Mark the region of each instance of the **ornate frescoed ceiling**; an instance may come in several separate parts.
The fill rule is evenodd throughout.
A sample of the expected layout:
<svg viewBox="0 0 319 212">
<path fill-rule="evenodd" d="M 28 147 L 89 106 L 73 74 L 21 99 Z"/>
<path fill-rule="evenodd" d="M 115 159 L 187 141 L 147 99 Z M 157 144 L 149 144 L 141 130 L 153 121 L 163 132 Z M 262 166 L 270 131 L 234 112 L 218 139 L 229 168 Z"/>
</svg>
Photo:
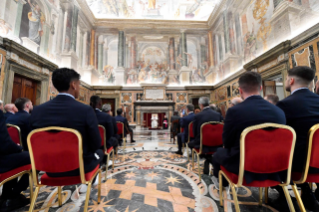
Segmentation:
<svg viewBox="0 0 319 212">
<path fill-rule="evenodd" d="M 209 17 L 213 11 L 215 7 L 222 0 L 86 0 L 87 3 L 95 17 L 99 19 L 148 19 L 171 20 L 184 20 L 207 21 Z"/>
</svg>

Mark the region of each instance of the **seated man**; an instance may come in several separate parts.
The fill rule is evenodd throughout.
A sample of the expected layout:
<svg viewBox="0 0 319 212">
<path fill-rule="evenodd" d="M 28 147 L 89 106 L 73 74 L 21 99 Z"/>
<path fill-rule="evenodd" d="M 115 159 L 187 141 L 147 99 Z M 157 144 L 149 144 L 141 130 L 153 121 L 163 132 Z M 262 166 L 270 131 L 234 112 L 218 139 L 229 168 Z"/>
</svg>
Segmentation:
<svg viewBox="0 0 319 212">
<path fill-rule="evenodd" d="M 89 106 L 79 102 L 75 99 L 79 97 L 80 87 L 80 75 L 72 69 L 62 68 L 54 71 L 52 75 L 52 82 L 54 86 L 60 93 L 52 100 L 36 107 L 32 113 L 30 122 L 32 129 L 35 129 L 52 126 L 56 126 L 70 128 L 77 130 L 82 135 L 84 167 L 86 173 L 92 171 L 102 161 L 104 154 L 100 148 L 101 146 L 101 138 L 99 132 L 97 119 L 94 110 Z M 76 169 L 68 172 L 58 173 L 46 173 L 51 177 L 76 176 L 80 174 L 78 169 Z M 80 192 L 86 192 L 87 186 L 82 185 Z"/>
<path fill-rule="evenodd" d="M 14 143 L 11 139 L 8 133 L 5 123 L 5 119 L 2 111 L 0 109 L 0 165 L 1 163 L 0 170 L 0 174 L 4 173 L 17 168 L 30 164 L 30 157 L 28 151 L 22 152 L 22 148 Z M 12 211 L 23 207 L 30 204 L 30 199 L 26 199 L 26 197 L 20 193 L 27 189 L 29 184 L 29 178 L 27 174 L 22 176 L 20 180 L 15 179 L 7 182 L 3 185 L 3 189 L 2 194 L 0 200 L 0 210 L 5 208 L 5 211 Z"/>
<path fill-rule="evenodd" d="M 130 134 L 131 142 L 132 143 L 136 142 L 135 141 L 133 138 L 133 131 L 129 126 L 127 119 L 124 117 L 123 116 L 123 111 L 120 107 L 118 110 L 117 108 L 117 116 L 115 117 L 116 121 L 121 122 L 124 124 L 124 130 L 125 136 L 124 134 L 125 138 L 127 134 Z"/>
<path fill-rule="evenodd" d="M 6 123 L 9 124 L 17 125 L 20 129 L 23 148 L 26 151 L 28 151 L 27 141 L 27 137 L 30 132 L 31 132 L 30 121 L 30 116 L 31 118 L 30 112 L 32 111 L 33 107 L 32 103 L 29 99 L 25 98 L 18 98 L 15 102 L 15 106 L 17 107 L 18 111 L 15 115 L 11 116 L 7 119 L 6 118 Z"/>
<path fill-rule="evenodd" d="M 175 144 L 175 137 L 180 131 L 180 122 L 179 124 L 180 116 L 178 115 L 178 111 L 174 111 L 173 116 L 172 116 L 170 121 L 171 125 L 171 138 L 173 138 L 173 144 Z"/>
<path fill-rule="evenodd" d="M 223 135 L 223 148 L 219 148 L 212 158 L 212 162 L 214 169 L 212 180 L 218 190 L 219 186 L 218 175 L 221 165 L 225 167 L 230 172 L 238 175 L 239 171 L 240 149 L 240 138 L 242 131 L 248 127 L 264 123 L 273 123 L 284 124 L 286 123 L 285 116 L 282 110 L 266 101 L 259 95 L 262 88 L 262 79 L 260 74 L 248 71 L 241 75 L 238 82 L 239 84 L 239 89 L 243 102 L 228 109 L 224 122 Z M 258 174 L 245 172 L 244 177 L 247 183 L 249 183 L 255 180 L 260 180 L 271 179 L 280 181 L 286 177 L 286 170 L 282 172 L 271 174 Z M 227 181 L 223 178 L 223 185 L 227 185 Z"/>
<path fill-rule="evenodd" d="M 112 136 L 114 132 L 112 120 L 112 118 L 109 114 L 101 112 L 102 105 L 102 101 L 100 97 L 98 96 L 91 96 L 90 100 L 90 104 L 92 108 L 94 108 L 98 122 L 98 124 L 104 126 L 106 133 L 106 145 L 107 149 L 108 149 L 113 146 L 115 148 L 117 147 L 118 143 L 117 139 L 116 139 L 113 137 Z"/>
<path fill-rule="evenodd" d="M 18 112 L 18 110 L 14 104 L 6 104 L 4 108 L 6 112 L 4 115 L 5 119 L 7 119 L 11 116 Z"/>
<path fill-rule="evenodd" d="M 285 82 L 285 89 L 292 94 L 278 103 L 277 106 L 283 110 L 286 116 L 287 125 L 291 126 L 295 131 L 297 136 L 292 167 L 292 172 L 302 172 L 306 159 L 308 140 L 308 132 L 312 126 L 319 123 L 319 96 L 309 90 L 308 87 L 315 77 L 315 71 L 308 67 L 296 67 L 288 71 L 288 76 Z M 306 183 L 301 186 L 302 192 L 301 198 L 306 209 L 313 211 L 319 211 L 319 206 L 316 200 L 319 200 L 319 189 L 316 190 L 315 197 L 309 187 L 310 184 Z M 319 173 L 319 168 L 309 167 L 309 173 Z"/>
<path fill-rule="evenodd" d="M 188 128 L 190 123 L 194 120 L 194 105 L 192 104 L 188 104 L 186 107 L 186 113 L 188 114 L 187 116 L 180 119 L 180 126 L 185 129 L 184 130 L 183 132 L 178 134 L 178 151 L 175 153 L 182 155 L 182 149 L 183 143 L 187 143 L 188 142 L 188 138 L 189 130 Z"/>
<path fill-rule="evenodd" d="M 238 97 L 234 97 L 236 98 L 231 99 L 230 103 L 229 108 L 234 106 L 238 104 L 243 102 L 242 98 Z"/>
<path fill-rule="evenodd" d="M 209 105 L 209 99 L 206 97 L 200 97 L 199 100 L 199 107 L 201 108 L 201 112 L 197 114 L 194 116 L 193 127 L 194 136 L 195 136 L 194 140 L 187 145 L 191 148 L 195 148 L 199 149 L 200 147 L 200 134 L 201 126 L 203 123 L 211 121 L 222 122 L 223 118 L 222 118 L 221 114 L 211 109 Z M 217 147 L 211 147 L 203 146 L 203 152 L 204 154 L 208 152 L 216 151 Z"/>
<path fill-rule="evenodd" d="M 112 109 L 110 104 L 104 104 L 102 107 L 102 111 L 108 114 L 112 118 L 113 132 L 111 135 L 111 137 L 113 137 L 117 139 L 119 142 L 120 137 L 121 136 L 117 135 L 118 130 L 115 117 L 112 116 L 112 111 L 111 111 Z M 119 145 L 122 145 L 120 142 Z"/>
<path fill-rule="evenodd" d="M 269 94 L 265 96 L 264 99 L 272 104 L 276 105 L 279 101 L 279 97 L 275 94 Z"/>
</svg>

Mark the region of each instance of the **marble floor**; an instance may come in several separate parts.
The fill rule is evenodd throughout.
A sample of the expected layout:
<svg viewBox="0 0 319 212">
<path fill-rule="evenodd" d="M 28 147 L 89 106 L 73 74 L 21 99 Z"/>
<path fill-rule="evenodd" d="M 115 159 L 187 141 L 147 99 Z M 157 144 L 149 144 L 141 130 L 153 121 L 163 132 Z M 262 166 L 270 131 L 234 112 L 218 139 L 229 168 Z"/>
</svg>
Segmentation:
<svg viewBox="0 0 319 212">
<path fill-rule="evenodd" d="M 115 161 L 115 170 L 108 169 L 107 181 L 103 180 L 101 204 L 97 204 L 97 188 L 92 189 L 88 212 L 101 212 L 105 211 L 116 212 L 195 212 L 235 211 L 231 193 L 228 191 L 224 191 L 224 208 L 220 207 L 218 192 L 212 184 L 211 176 L 203 175 L 201 183 L 197 174 L 197 168 L 195 165 L 194 172 L 191 168 L 191 164 L 187 161 L 187 157 L 174 154 L 177 149 L 176 144 L 170 143 L 169 134 L 169 130 L 148 131 L 150 130 L 140 130 L 135 132 L 134 138 L 137 142 L 133 144 L 128 144 L 124 155 L 121 150 Z M 85 194 L 79 194 L 79 185 L 63 187 L 63 206 L 58 208 L 57 197 L 57 188 L 51 187 L 42 187 L 36 203 L 35 211 L 46 212 L 83 211 L 85 198 Z M 237 193 L 239 198 L 241 211 L 278 211 L 264 204 L 260 208 L 258 205 L 258 189 L 246 187 L 238 189 Z M 278 195 L 276 191 L 270 189 L 269 198 L 276 198 Z M 17 211 L 28 211 L 28 207 L 25 207 Z M 299 210 L 298 206 L 294 205 L 297 210 Z M 24 195 L 29 196 L 28 191 Z M 290 188 L 291 195 L 294 196 Z"/>
</svg>

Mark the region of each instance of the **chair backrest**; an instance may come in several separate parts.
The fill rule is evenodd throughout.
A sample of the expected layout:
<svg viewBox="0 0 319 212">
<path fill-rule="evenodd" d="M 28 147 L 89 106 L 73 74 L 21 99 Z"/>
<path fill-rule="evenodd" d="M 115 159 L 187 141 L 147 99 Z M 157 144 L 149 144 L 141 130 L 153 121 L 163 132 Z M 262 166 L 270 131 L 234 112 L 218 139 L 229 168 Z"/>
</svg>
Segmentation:
<svg viewBox="0 0 319 212">
<path fill-rule="evenodd" d="M 116 122 L 118 130 L 117 133 L 118 135 L 122 135 L 124 138 L 124 123 L 117 121 L 117 124 Z"/>
<path fill-rule="evenodd" d="M 240 164 L 239 177 L 238 184 L 242 183 L 244 172 L 245 171 L 256 173 L 274 173 L 286 170 L 288 174 L 286 184 L 290 183 L 290 177 L 292 161 L 296 137 L 295 131 L 290 127 L 285 125 L 270 123 L 265 123 L 246 128 L 241 134 L 240 143 Z"/>
<path fill-rule="evenodd" d="M 106 131 L 104 126 L 100 125 L 98 125 L 100 135 L 101 139 L 101 146 L 103 146 L 104 150 L 107 150 L 106 145 Z"/>
<path fill-rule="evenodd" d="M 194 137 L 193 125 L 193 121 L 189 123 L 188 130 L 189 134 L 189 138 L 194 138 L 195 136 Z"/>
<path fill-rule="evenodd" d="M 15 125 L 9 124 L 7 124 L 7 130 L 13 142 L 17 144 L 17 145 L 21 145 L 23 147 L 21 136 L 21 132 L 19 127 Z"/>
<path fill-rule="evenodd" d="M 309 167 L 310 166 L 314 168 L 319 168 L 319 124 L 316 124 L 310 129 L 308 135 L 309 139 L 308 146 L 306 163 L 303 170 L 301 178 L 298 182 L 299 183 L 304 183 L 306 180 L 308 175 Z"/>
<path fill-rule="evenodd" d="M 223 123 L 219 122 L 212 121 L 210 122 L 206 122 L 201 125 L 200 138 L 200 150 L 202 153 L 202 146 L 214 147 L 221 146 L 223 143 L 222 139 L 223 127 L 224 126 Z"/>
<path fill-rule="evenodd" d="M 81 134 L 77 131 L 73 129 L 58 127 L 47 127 L 34 130 L 29 134 L 27 139 L 28 145 L 31 161 L 33 177 L 34 181 L 37 179 L 37 175 L 36 170 L 41 171 L 53 173 L 57 173 L 71 171 L 76 169 L 80 169 L 80 174 L 81 182 L 84 183 L 86 182 L 85 178 L 83 160 L 83 153 L 82 138 Z"/>
</svg>

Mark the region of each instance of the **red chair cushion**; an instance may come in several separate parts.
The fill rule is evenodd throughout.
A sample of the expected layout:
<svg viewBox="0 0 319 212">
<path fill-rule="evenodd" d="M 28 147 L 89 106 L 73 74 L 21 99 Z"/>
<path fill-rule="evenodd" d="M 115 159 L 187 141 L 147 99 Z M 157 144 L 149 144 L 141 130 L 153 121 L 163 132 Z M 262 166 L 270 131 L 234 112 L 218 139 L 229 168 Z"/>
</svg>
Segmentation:
<svg viewBox="0 0 319 212">
<path fill-rule="evenodd" d="M 194 137 L 193 126 L 193 122 L 191 122 L 189 128 L 189 134 L 190 138 L 194 138 L 195 136 Z"/>
<path fill-rule="evenodd" d="M 13 142 L 20 146 L 21 145 L 20 142 L 20 136 L 19 132 L 16 128 L 12 127 L 8 127 L 7 129 L 10 136 Z"/>
<path fill-rule="evenodd" d="M 184 128 L 181 128 L 181 133 L 185 132 L 184 131 Z"/>
<path fill-rule="evenodd" d="M 108 154 L 113 150 L 113 146 L 107 149 L 107 154 Z"/>
<path fill-rule="evenodd" d="M 104 145 L 105 131 L 104 128 L 103 128 L 100 126 L 98 127 L 99 129 L 101 140 L 101 146 L 105 146 Z"/>
<path fill-rule="evenodd" d="M 254 181 L 248 184 L 246 182 L 244 177 L 243 181 L 243 185 L 245 186 L 256 187 L 270 187 L 275 186 L 281 184 L 280 182 L 271 180 L 259 181 Z M 222 166 L 221 165 L 221 169 L 231 181 L 235 184 L 237 184 L 238 180 L 238 175 L 235 174 L 228 171 Z"/>
<path fill-rule="evenodd" d="M 79 184 L 81 183 L 81 179 L 80 176 L 64 177 L 50 177 L 45 173 L 41 178 L 41 184 L 51 186 L 61 186 L 70 185 Z M 85 177 L 86 181 L 90 181 L 91 180 L 93 176 L 99 168 L 99 165 L 97 165 L 97 166 L 93 171 L 86 173 L 85 172 Z"/>
<path fill-rule="evenodd" d="M 219 146 L 223 145 L 222 135 L 223 131 L 223 126 L 225 125 L 219 124 L 205 124 L 202 128 L 202 145 L 207 146 Z"/>
<path fill-rule="evenodd" d="M 313 138 L 312 145 L 311 156 L 309 165 L 310 167 L 319 168 L 319 130 L 318 130 L 314 133 Z"/>
<path fill-rule="evenodd" d="M 118 135 L 122 135 L 124 132 L 123 133 L 124 128 L 124 124 L 122 123 L 118 123 L 117 121 L 117 127 L 118 129 L 117 133 Z"/>
<path fill-rule="evenodd" d="M 308 174 L 305 182 L 310 182 L 319 183 L 319 174 Z M 302 173 L 298 172 L 292 172 L 291 177 L 293 181 L 297 181 L 301 179 L 301 177 Z"/>
<path fill-rule="evenodd" d="M 260 129 L 252 131 L 247 134 L 245 138 L 245 171 L 249 171 L 255 173 L 274 173 L 282 171 L 287 170 L 289 165 L 289 159 L 293 138 L 293 134 L 288 129 L 274 129 L 268 130 Z"/>
<path fill-rule="evenodd" d="M 4 173 L 0 173 L 0 182 L 1 182 L 6 179 L 10 177 L 23 171 L 29 170 L 33 169 L 31 168 L 31 164 L 27 165 L 14 169 Z"/>
</svg>

